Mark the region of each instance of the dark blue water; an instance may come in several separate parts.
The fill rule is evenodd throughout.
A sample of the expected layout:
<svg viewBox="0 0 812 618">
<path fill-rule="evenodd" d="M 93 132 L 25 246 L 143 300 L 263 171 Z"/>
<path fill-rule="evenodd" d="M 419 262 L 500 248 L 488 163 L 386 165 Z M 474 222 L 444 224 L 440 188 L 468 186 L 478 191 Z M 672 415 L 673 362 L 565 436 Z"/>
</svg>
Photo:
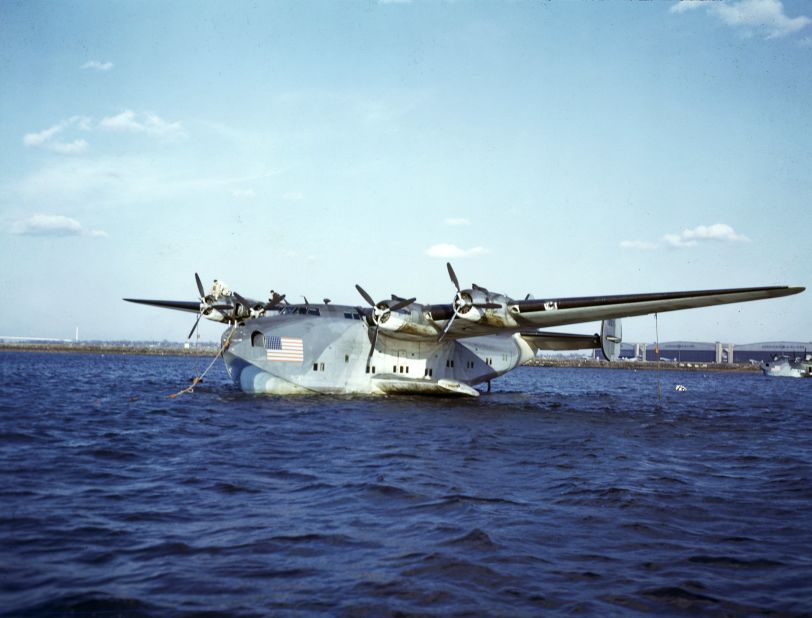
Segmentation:
<svg viewBox="0 0 812 618">
<path fill-rule="evenodd" d="M 234 390 L 220 365 L 193 394 L 170 400 L 167 395 L 184 387 L 206 359 L 15 353 L 0 353 L 0 616 L 504 615 L 508 616 L 571 615 L 796 616 L 812 613 L 812 380 L 770 379 L 754 374 L 660 373 L 663 398 L 658 400 L 656 371 L 523 368 L 494 382 L 494 392 L 473 400 L 410 398 L 368 399 L 255 397 Z"/>
</svg>

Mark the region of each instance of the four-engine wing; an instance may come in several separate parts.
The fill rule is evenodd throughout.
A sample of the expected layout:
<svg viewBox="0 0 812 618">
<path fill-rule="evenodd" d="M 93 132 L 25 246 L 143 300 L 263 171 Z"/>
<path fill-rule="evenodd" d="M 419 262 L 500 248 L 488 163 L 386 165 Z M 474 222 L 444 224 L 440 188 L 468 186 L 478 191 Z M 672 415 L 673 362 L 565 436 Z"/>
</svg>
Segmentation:
<svg viewBox="0 0 812 618">
<path fill-rule="evenodd" d="M 456 339 L 494 334 L 520 332 L 524 337 L 535 334 L 534 329 L 540 329 L 588 322 L 609 320 L 679 310 L 766 299 L 792 295 L 804 291 L 804 287 L 770 286 L 768 287 L 739 288 L 622 295 L 513 300 L 500 295 L 492 295 L 502 301 L 498 309 L 488 307 L 465 319 L 456 319 L 449 328 L 448 323 L 455 317 L 455 307 L 449 304 L 425 306 L 425 316 L 429 321 L 444 329 L 445 336 Z M 543 347 L 540 349 L 571 349 L 567 347 Z M 558 344 L 566 345 L 562 339 Z"/>
<path fill-rule="evenodd" d="M 515 300 L 503 294 L 494 293 L 474 283 L 470 289 L 461 289 L 457 276 L 449 262 L 447 271 L 457 291 L 452 304 L 424 305 L 415 302 L 415 298 L 405 299 L 393 296 L 393 300 L 376 303 L 360 286 L 355 286 L 372 309 L 356 308 L 374 329 L 371 341 L 373 350 L 378 336 L 412 340 L 440 341 L 444 338 L 457 339 L 482 336 L 519 333 L 538 349 L 554 349 L 561 350 L 602 347 L 611 356 L 615 355 L 620 342 L 619 327 L 614 321 L 627 317 L 789 296 L 804 291 L 803 287 L 778 286 L 578 297 Z M 267 309 L 278 308 L 274 301 L 285 297 L 276 295 L 267 303 L 246 299 L 216 280 L 209 295 L 205 294 L 201 280 L 195 275 L 201 302 L 130 299 L 125 300 L 142 304 L 192 312 L 218 321 L 232 323 L 264 315 Z M 541 329 L 603 320 L 604 326 L 602 335 L 574 335 L 546 332 Z"/>
</svg>

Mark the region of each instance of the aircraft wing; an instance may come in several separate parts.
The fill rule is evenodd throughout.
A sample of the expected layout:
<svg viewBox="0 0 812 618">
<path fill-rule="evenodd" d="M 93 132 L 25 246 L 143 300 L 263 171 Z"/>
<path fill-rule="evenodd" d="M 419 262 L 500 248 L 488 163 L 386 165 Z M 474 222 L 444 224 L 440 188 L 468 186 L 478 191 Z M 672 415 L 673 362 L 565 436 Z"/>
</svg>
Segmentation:
<svg viewBox="0 0 812 618">
<path fill-rule="evenodd" d="M 459 318 L 455 320 L 447 334 L 450 338 L 460 338 L 512 332 L 521 332 L 523 336 L 530 333 L 532 328 L 546 328 L 588 322 L 645 315 L 649 314 L 788 296 L 804 291 L 805 287 L 771 286 L 767 287 L 741 288 L 601 296 L 554 298 L 534 300 L 507 301 L 506 316 L 498 316 L 496 312 L 486 311 L 486 318 L 477 323 Z M 453 307 L 449 305 L 436 305 L 427 308 L 433 321 L 449 320 L 453 315 Z"/>
<path fill-rule="evenodd" d="M 136 299 L 124 298 L 125 301 L 140 304 L 184 311 L 196 313 L 200 313 L 200 301 L 182 301 L 160 300 Z"/>
</svg>

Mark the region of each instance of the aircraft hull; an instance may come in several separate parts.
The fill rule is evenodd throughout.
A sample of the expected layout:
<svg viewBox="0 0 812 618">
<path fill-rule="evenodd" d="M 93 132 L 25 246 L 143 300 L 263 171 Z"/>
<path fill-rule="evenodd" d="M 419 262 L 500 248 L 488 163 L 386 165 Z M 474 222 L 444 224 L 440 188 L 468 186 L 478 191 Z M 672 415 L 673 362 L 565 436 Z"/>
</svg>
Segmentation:
<svg viewBox="0 0 812 618">
<path fill-rule="evenodd" d="M 344 317 L 353 312 L 338 311 L 330 315 L 278 315 L 248 320 L 233 330 L 229 328 L 223 334 L 223 343 L 228 339 L 228 346 L 223 355 L 228 372 L 235 384 L 246 393 L 284 395 L 319 394 L 379 395 L 395 394 L 454 395 L 477 396 L 474 385 L 486 382 L 513 369 L 534 355 L 531 348 L 519 335 L 510 335 L 439 341 L 411 341 L 393 338 L 379 332 L 374 350 L 370 356 L 374 328 L 362 320 Z"/>
</svg>

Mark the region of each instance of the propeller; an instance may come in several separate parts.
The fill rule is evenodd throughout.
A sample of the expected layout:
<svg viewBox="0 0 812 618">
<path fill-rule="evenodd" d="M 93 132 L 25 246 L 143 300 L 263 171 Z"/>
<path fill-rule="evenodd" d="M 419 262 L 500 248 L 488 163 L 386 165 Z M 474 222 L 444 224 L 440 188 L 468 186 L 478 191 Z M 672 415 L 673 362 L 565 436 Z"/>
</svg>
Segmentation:
<svg viewBox="0 0 812 618">
<path fill-rule="evenodd" d="M 197 317 L 192 328 L 187 337 L 187 340 L 190 340 L 192 336 L 197 328 L 203 313 L 201 310 L 197 315 Z"/>
<path fill-rule="evenodd" d="M 483 303 L 474 303 L 470 294 L 461 290 L 458 278 L 450 262 L 447 262 L 447 268 L 449 276 L 456 289 L 456 293 L 452 305 L 454 313 L 449 320 L 439 338 L 438 341 L 442 341 L 450 329 L 454 321 L 458 315 L 467 313 L 471 308 L 492 309 L 502 308 L 500 304 L 487 302 Z M 473 288 L 478 291 L 487 292 L 486 289 L 474 284 Z"/>
<path fill-rule="evenodd" d="M 415 302 L 416 297 L 408 299 L 400 298 L 398 301 L 390 304 L 384 300 L 376 304 L 372 297 L 357 283 L 355 286 L 358 292 L 373 309 L 372 315 L 372 319 L 375 326 L 372 342 L 367 362 L 368 366 L 375 348 L 380 324 L 387 321 L 392 311 L 396 312 Z"/>
<path fill-rule="evenodd" d="M 203 315 L 208 315 L 214 310 L 220 312 L 228 322 L 235 322 L 240 319 L 240 306 L 249 312 L 253 309 L 259 311 L 265 308 L 264 303 L 253 303 L 236 292 L 223 294 L 224 289 L 221 284 L 219 293 L 213 288 L 213 293 L 207 295 L 199 274 L 195 272 L 195 279 L 200 301 L 200 310 L 187 339 L 191 339 L 197 328 Z M 284 295 L 274 295 L 280 301 L 284 299 Z M 215 283 L 215 287 L 219 284 Z"/>
<path fill-rule="evenodd" d="M 205 296 L 205 291 L 201 280 L 198 274 L 199 273 L 195 273 L 195 278 L 201 301 L 204 300 Z"/>
<path fill-rule="evenodd" d="M 198 290 L 201 303 L 200 310 L 192 328 L 187 336 L 187 340 L 190 340 L 197 328 L 204 311 L 208 304 L 206 300 L 205 290 L 199 275 L 195 271 L 195 279 Z"/>
</svg>

